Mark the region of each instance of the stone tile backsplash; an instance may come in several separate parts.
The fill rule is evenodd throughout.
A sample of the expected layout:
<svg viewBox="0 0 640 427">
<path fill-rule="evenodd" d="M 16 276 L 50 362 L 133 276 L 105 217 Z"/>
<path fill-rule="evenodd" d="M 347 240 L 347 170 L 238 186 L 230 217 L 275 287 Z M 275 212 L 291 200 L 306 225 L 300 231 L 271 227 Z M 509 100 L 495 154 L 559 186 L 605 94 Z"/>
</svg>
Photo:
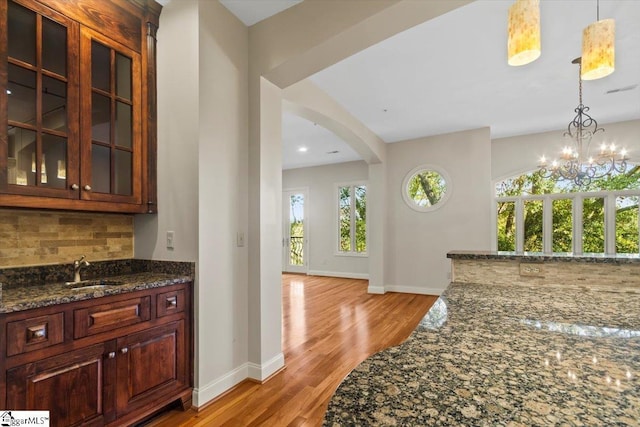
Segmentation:
<svg viewBox="0 0 640 427">
<path fill-rule="evenodd" d="M 133 258 L 134 250 L 134 219 L 132 215 L 114 214 L 6 209 L 0 209 L 0 268 L 68 263 L 84 254 L 91 261 L 101 261 Z"/>
</svg>

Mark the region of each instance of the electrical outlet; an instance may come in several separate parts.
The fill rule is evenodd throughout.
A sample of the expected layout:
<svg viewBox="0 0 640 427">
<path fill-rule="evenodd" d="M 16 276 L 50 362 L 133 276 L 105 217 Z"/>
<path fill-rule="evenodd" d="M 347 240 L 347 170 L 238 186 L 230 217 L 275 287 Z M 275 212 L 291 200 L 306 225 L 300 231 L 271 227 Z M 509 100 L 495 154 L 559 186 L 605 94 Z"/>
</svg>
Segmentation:
<svg viewBox="0 0 640 427">
<path fill-rule="evenodd" d="M 243 232 L 237 232 L 237 247 L 244 247 L 245 245 L 245 237 Z"/>
<path fill-rule="evenodd" d="M 528 276 L 541 277 L 544 275 L 543 268 L 543 263 L 520 263 L 519 268 L 521 276 Z"/>
<path fill-rule="evenodd" d="M 166 245 L 167 249 L 174 249 L 174 231 L 167 231 L 166 236 Z"/>
</svg>

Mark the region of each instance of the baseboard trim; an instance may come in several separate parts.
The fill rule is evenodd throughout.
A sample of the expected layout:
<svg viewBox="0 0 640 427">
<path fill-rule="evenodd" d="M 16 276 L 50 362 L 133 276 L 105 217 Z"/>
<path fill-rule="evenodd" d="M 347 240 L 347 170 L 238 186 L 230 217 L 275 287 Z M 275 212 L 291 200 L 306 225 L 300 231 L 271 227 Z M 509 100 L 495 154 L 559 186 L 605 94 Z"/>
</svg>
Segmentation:
<svg viewBox="0 0 640 427">
<path fill-rule="evenodd" d="M 281 352 L 265 363 L 261 365 L 256 364 L 251 362 L 247 363 L 248 369 L 248 378 L 261 382 L 265 381 L 268 378 L 278 371 L 282 369 L 285 365 L 284 360 L 284 354 Z"/>
<path fill-rule="evenodd" d="M 371 286 L 371 284 L 368 288 L 368 293 L 371 294 L 384 294 L 386 290 L 384 286 Z"/>
<path fill-rule="evenodd" d="M 369 280 L 369 274 L 365 273 L 336 272 L 331 271 L 309 270 L 307 274 L 314 276 L 320 276 L 333 277 L 355 279 L 360 279 Z"/>
<path fill-rule="evenodd" d="M 383 289 L 388 292 L 408 293 L 426 295 L 434 295 L 439 296 L 444 292 L 445 288 L 429 288 L 421 287 L 399 286 L 387 285 Z"/>
<path fill-rule="evenodd" d="M 249 367 L 249 363 L 246 363 L 202 387 L 194 388 L 193 393 L 193 406 L 200 408 L 206 405 L 238 384 L 248 378 Z"/>
<path fill-rule="evenodd" d="M 268 379 L 273 375 L 284 368 L 284 354 L 280 353 L 262 365 L 247 362 L 228 373 L 213 381 L 203 387 L 194 388 L 192 396 L 193 402 L 193 406 L 199 410 L 208 405 L 228 392 L 237 385 L 246 380 L 253 380 L 262 383 Z"/>
</svg>

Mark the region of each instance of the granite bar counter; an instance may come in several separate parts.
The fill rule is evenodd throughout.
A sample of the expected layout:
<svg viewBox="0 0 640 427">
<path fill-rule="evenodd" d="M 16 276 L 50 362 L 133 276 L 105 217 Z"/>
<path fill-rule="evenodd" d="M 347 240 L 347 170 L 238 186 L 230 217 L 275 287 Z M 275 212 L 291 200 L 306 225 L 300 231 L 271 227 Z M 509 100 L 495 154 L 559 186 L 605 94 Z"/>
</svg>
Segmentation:
<svg viewBox="0 0 640 427">
<path fill-rule="evenodd" d="M 632 290 L 614 291 L 608 288 L 600 289 L 516 286 L 452 283 L 434 305 L 406 342 L 371 356 L 350 373 L 341 384 L 330 402 L 324 422 L 324 426 L 440 426 L 463 425 L 473 426 L 636 425 L 640 424 L 640 293 Z"/>
<path fill-rule="evenodd" d="M 0 314 L 31 309 L 118 294 L 188 282 L 193 281 L 195 264 L 191 262 L 175 262 L 129 259 L 125 260 L 94 262 L 83 271 L 83 278 L 106 284 L 102 286 L 75 287 L 66 283 L 73 275 L 73 268 L 69 265 L 54 265 L 0 269 Z"/>
<path fill-rule="evenodd" d="M 583 287 L 606 287 L 614 289 L 640 289 L 640 258 L 637 254 L 625 255 L 585 254 L 581 255 L 565 254 L 553 254 L 480 251 L 451 251 L 446 256 L 452 260 L 452 281 L 465 283 L 537 286 L 558 285 L 568 287 L 574 286 Z"/>
<path fill-rule="evenodd" d="M 515 260 L 527 262 L 546 262 L 585 263 L 612 264 L 640 264 L 640 255 L 636 254 L 585 254 L 577 255 L 570 253 L 563 253 L 545 254 L 537 252 L 519 252 L 497 251 L 475 251 L 455 250 L 447 253 L 447 257 L 451 259 L 464 260 Z"/>
</svg>

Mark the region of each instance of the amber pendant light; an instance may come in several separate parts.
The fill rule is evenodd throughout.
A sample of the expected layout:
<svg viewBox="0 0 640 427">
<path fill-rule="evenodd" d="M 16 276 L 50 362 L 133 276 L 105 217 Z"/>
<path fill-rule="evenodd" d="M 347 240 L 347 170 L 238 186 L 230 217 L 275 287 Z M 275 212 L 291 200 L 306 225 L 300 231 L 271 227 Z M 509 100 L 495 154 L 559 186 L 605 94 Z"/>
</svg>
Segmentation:
<svg viewBox="0 0 640 427">
<path fill-rule="evenodd" d="M 527 64 L 535 60 L 540 56 L 541 52 L 540 19 L 540 11 L 539 0 L 518 0 L 509 8 L 508 25 L 508 64 L 512 66 L 518 66 Z"/>
<path fill-rule="evenodd" d="M 606 76 L 614 72 L 615 66 L 615 21 L 612 19 L 599 20 L 599 1 L 597 1 L 597 21 L 589 25 L 583 30 L 582 49 L 582 67 L 581 80 L 595 80 Z"/>
</svg>

